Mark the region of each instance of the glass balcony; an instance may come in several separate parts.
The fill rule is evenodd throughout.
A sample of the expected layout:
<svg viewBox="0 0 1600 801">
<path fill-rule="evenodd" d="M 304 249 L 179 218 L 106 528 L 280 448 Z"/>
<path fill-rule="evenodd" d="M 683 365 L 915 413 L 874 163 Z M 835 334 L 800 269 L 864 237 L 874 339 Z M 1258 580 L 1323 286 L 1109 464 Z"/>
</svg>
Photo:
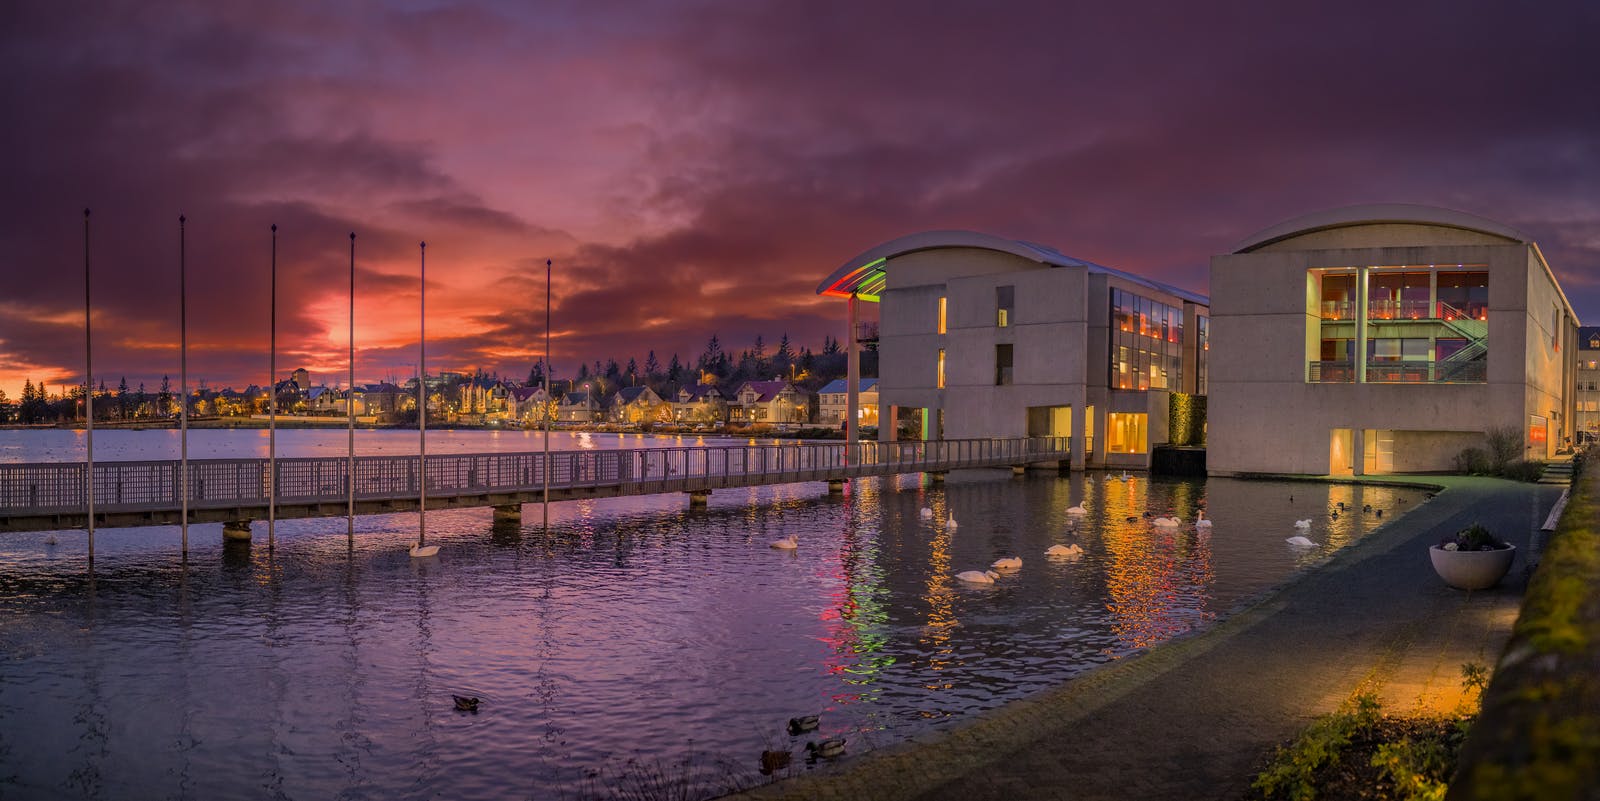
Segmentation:
<svg viewBox="0 0 1600 801">
<path fill-rule="evenodd" d="M 1331 321 L 1353 321 L 1357 313 L 1355 301 L 1347 300 L 1325 300 L 1320 303 L 1320 313 L 1321 319 Z"/>
<path fill-rule="evenodd" d="M 1344 361 L 1310 361 L 1308 367 L 1308 383 L 1354 383 L 1356 375 L 1355 365 L 1351 362 Z"/>
<path fill-rule="evenodd" d="M 1455 361 L 1369 362 L 1367 366 L 1366 381 L 1370 383 L 1484 383 L 1487 377 L 1485 360 Z"/>
</svg>

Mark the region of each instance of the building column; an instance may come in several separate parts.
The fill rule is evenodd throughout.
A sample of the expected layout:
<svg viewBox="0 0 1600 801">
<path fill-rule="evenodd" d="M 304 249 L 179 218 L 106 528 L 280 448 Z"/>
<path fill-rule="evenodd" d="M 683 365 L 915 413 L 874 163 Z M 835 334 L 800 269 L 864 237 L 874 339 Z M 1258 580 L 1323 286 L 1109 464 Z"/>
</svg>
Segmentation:
<svg viewBox="0 0 1600 801">
<path fill-rule="evenodd" d="M 1078 403 L 1071 406 L 1069 413 L 1070 419 L 1071 440 L 1069 446 L 1071 470 L 1083 471 L 1086 465 L 1085 442 L 1086 431 L 1085 416 L 1085 403 Z"/>
<path fill-rule="evenodd" d="M 898 419 L 899 407 L 895 405 L 883 405 L 880 400 L 879 424 L 878 429 L 878 441 L 883 442 L 893 442 L 898 440 Z M 880 399 L 882 396 L 880 388 Z"/>
<path fill-rule="evenodd" d="M 1352 427 L 1352 473 L 1355 477 L 1364 475 L 1364 457 L 1365 453 L 1364 430 L 1359 427 Z"/>
<path fill-rule="evenodd" d="M 858 317 L 857 308 L 858 298 L 853 292 L 847 301 L 847 386 L 846 421 L 847 462 L 854 465 L 860 461 L 857 457 L 860 371 L 860 358 L 857 331 Z"/>
<path fill-rule="evenodd" d="M 1355 343 L 1356 353 L 1352 354 L 1355 368 L 1356 381 L 1363 384 L 1367 382 L 1367 354 L 1368 293 L 1369 269 L 1361 266 L 1358 270 L 1357 292 L 1356 337 Z M 1360 450 L 1358 446 L 1357 451 L 1358 456 L 1356 474 L 1361 475 L 1359 455 Z M 1356 442 L 1360 442 L 1360 430 L 1355 429 Z"/>
</svg>

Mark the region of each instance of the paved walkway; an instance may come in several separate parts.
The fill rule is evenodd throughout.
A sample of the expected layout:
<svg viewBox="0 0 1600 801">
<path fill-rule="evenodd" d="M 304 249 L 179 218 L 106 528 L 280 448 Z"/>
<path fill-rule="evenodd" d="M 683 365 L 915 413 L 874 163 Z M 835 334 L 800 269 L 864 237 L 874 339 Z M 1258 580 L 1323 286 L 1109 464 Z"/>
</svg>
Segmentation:
<svg viewBox="0 0 1600 801">
<path fill-rule="evenodd" d="M 834 770 L 767 785 L 740 797 L 758 799 L 1236 799 L 1245 796 L 1255 769 L 1271 749 L 1362 688 L 1374 689 L 1391 709 L 1450 709 L 1459 699 L 1460 665 L 1470 660 L 1493 666 L 1510 631 L 1526 584 L 1525 547 L 1560 493 L 1561 488 L 1488 479 L 1428 477 L 1451 488 L 1252 607 L 1205 632 L 1168 643 L 1050 691 L 977 717 L 966 726 L 862 756 Z M 1511 575 L 1499 588 L 1470 594 L 1446 588 L 1431 571 L 1426 547 L 1477 520 L 1519 546 L 1519 557 Z"/>
</svg>

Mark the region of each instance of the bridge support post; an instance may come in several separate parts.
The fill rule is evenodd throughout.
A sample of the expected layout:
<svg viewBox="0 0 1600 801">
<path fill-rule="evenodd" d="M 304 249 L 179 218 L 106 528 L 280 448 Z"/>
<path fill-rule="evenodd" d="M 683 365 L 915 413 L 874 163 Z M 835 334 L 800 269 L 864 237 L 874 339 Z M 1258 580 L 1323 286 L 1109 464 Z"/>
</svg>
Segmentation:
<svg viewBox="0 0 1600 801">
<path fill-rule="evenodd" d="M 225 541 L 248 542 L 252 539 L 251 526 L 252 520 L 245 520 L 225 521 L 223 528 L 223 537 Z"/>
<path fill-rule="evenodd" d="M 698 490 L 688 492 L 690 508 L 702 508 L 707 507 L 711 493 L 711 490 Z"/>
<path fill-rule="evenodd" d="M 831 480 L 827 481 L 829 494 L 842 494 L 847 480 L 841 479 Z"/>
<path fill-rule="evenodd" d="M 522 517 L 522 506 L 519 502 L 518 504 L 502 505 L 497 505 L 493 507 L 493 518 L 495 522 L 506 521 L 520 521 Z"/>
<path fill-rule="evenodd" d="M 1011 468 L 1013 477 L 1020 477 L 1025 475 L 1026 469 L 1026 465 L 1013 465 Z"/>
<path fill-rule="evenodd" d="M 935 484 L 941 484 L 945 482 L 946 473 L 942 471 L 930 472 L 927 474 L 931 482 Z"/>
</svg>

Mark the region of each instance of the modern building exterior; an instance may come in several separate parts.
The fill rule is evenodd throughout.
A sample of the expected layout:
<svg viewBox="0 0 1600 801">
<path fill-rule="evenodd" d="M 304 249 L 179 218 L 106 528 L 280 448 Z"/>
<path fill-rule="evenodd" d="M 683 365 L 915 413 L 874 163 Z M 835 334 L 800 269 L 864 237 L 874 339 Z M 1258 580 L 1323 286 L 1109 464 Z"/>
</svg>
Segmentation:
<svg viewBox="0 0 1600 801">
<path fill-rule="evenodd" d="M 853 329 L 857 301 L 878 302 L 880 439 L 894 439 L 904 412 L 919 417 L 922 437 L 929 439 L 1071 435 L 1072 466 L 1147 467 L 1151 445 L 1166 441 L 1169 393 L 1206 394 L 1209 301 L 1202 295 L 1072 257 L 1039 245 L 971 231 L 930 231 L 887 241 L 849 260 L 819 285 L 818 294 L 849 298 Z"/>
<path fill-rule="evenodd" d="M 1576 376 L 1574 414 L 1574 439 L 1586 441 L 1600 440 L 1600 327 L 1583 327 L 1578 330 L 1578 349 Z"/>
<path fill-rule="evenodd" d="M 1536 243 L 1525 234 L 1485 218 L 1427 206 L 1375 205 L 1328 210 L 1274 225 L 1211 260 L 1213 362 L 1209 365 L 1208 468 L 1213 474 L 1253 473 L 1364 474 L 1450 470 L 1462 448 L 1484 445 L 1487 429 L 1510 426 L 1522 433 L 1528 458 L 1547 458 L 1574 432 L 1573 397 L 1579 346 L 1576 316 Z"/>
</svg>

